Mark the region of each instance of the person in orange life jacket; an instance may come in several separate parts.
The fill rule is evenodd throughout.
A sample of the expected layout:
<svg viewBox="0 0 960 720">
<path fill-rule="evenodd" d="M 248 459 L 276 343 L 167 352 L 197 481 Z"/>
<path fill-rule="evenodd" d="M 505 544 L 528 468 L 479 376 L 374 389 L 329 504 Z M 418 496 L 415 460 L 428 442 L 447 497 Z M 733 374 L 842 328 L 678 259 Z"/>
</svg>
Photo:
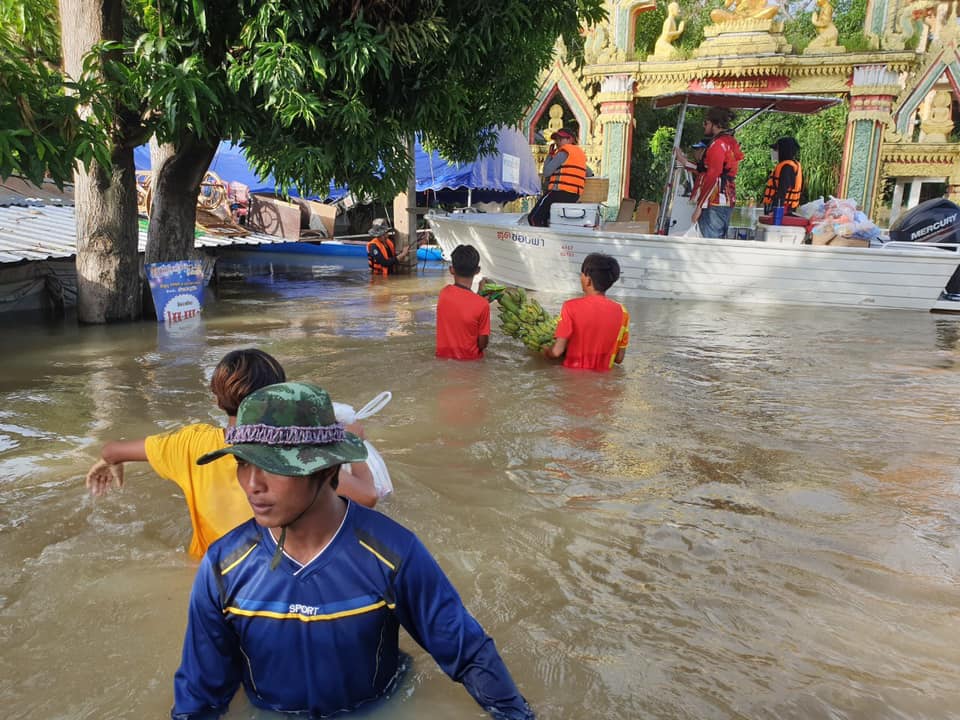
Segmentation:
<svg viewBox="0 0 960 720">
<path fill-rule="evenodd" d="M 531 226 L 547 227 L 550 223 L 550 208 L 555 203 L 577 203 L 585 188 L 585 178 L 593 175 L 586 163 L 586 155 L 577 143 L 575 134 L 567 128 L 562 128 L 553 134 L 552 139 L 555 149 L 544 163 L 542 175 L 545 180 L 544 192 L 540 199 L 528 216 L 528 221 Z"/>
<path fill-rule="evenodd" d="M 490 303 L 472 290 L 473 277 L 480 271 L 478 251 L 471 245 L 458 245 L 451 254 L 450 272 L 455 281 L 441 290 L 437 306 L 436 347 L 436 357 L 463 360 L 483 359 L 483 350 L 488 346 L 490 331 Z"/>
<path fill-rule="evenodd" d="M 783 207 L 785 213 L 792 214 L 799 204 L 802 181 L 802 169 L 797 157 L 800 148 L 794 137 L 781 137 L 771 147 L 771 156 L 775 166 L 768 179 L 763 197 L 764 213 L 769 214 L 777 207 Z"/>
<path fill-rule="evenodd" d="M 563 358 L 563 367 L 606 371 L 623 361 L 629 340 L 629 313 L 622 305 L 607 298 L 604 293 L 620 278 L 620 268 L 616 259 L 605 254 L 591 253 L 585 257 L 581 267 L 580 279 L 583 297 L 566 301 L 562 307 L 554 344 L 544 349 L 544 354 L 547 358 L 556 359 Z"/>
<path fill-rule="evenodd" d="M 86 486 L 94 497 L 105 495 L 112 486 L 124 487 L 124 462 L 146 461 L 157 474 L 178 484 L 183 491 L 190 515 L 193 533 L 188 550 L 190 556 L 200 560 L 212 542 L 251 517 L 251 510 L 245 495 L 236 485 L 236 464 L 225 463 L 200 469 L 194 464 L 199 457 L 224 445 L 225 428 L 207 423 L 198 423 L 137 440 L 109 441 L 102 447 L 100 460 L 86 473 Z M 228 352 L 214 370 L 209 386 L 219 406 L 227 415 L 227 427 L 234 426 L 239 404 L 247 395 L 261 388 L 285 381 L 285 373 L 279 362 L 269 354 L 257 349 L 243 349 Z M 372 473 L 365 462 L 341 469 L 339 480 L 340 493 L 372 508 L 378 499 Z M 351 431 L 362 435 L 362 428 L 357 424 L 350 427 Z"/>
<path fill-rule="evenodd" d="M 710 141 L 699 165 L 701 169 L 697 191 L 691 200 L 695 206 L 692 216 L 692 222 L 697 223 L 701 235 L 706 238 L 725 238 L 735 200 L 735 180 L 739 163 L 744 156 L 729 127 L 736 116 L 728 108 L 715 107 L 708 109 L 704 123 L 704 134 Z"/>
<path fill-rule="evenodd" d="M 394 242 L 390 236 L 391 228 L 383 219 L 377 219 L 373 223 L 367 233 L 371 238 L 367 245 L 368 263 L 372 273 L 382 275 L 394 274 L 397 270 L 398 264 L 406 258 L 409 252 L 409 246 L 399 253 L 396 252 Z"/>
</svg>

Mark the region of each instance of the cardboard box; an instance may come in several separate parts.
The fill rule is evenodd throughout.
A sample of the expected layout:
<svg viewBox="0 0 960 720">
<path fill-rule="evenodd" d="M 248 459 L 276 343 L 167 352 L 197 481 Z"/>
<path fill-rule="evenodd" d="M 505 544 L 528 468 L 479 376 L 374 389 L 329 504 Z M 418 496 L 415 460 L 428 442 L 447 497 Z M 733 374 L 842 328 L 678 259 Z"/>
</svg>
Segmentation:
<svg viewBox="0 0 960 720">
<path fill-rule="evenodd" d="M 573 226 L 594 228 L 598 226 L 600 217 L 598 203 L 584 203 L 555 203 L 550 207 L 550 226 Z"/>
<path fill-rule="evenodd" d="M 819 226 L 813 229 L 811 233 L 811 245 L 826 245 L 837 236 L 831 227 Z"/>
<path fill-rule="evenodd" d="M 306 200 L 310 210 L 310 216 L 308 222 L 308 227 L 312 230 L 317 230 L 322 228 L 327 238 L 333 238 L 337 211 L 335 206 L 313 201 Z"/>
<path fill-rule="evenodd" d="M 247 224 L 251 230 L 293 240 L 300 240 L 301 210 L 297 204 L 286 202 L 275 197 L 267 195 L 252 194 Z"/>
<path fill-rule="evenodd" d="M 832 247 L 869 247 L 869 241 L 865 239 L 854 238 L 838 236 L 836 236 L 826 243 L 826 244 Z"/>
<path fill-rule="evenodd" d="M 637 206 L 633 215 L 633 220 L 639 222 L 647 222 L 652 229 L 656 227 L 659 211 L 659 204 L 648 200 L 642 200 L 637 203 Z"/>
<path fill-rule="evenodd" d="M 608 199 L 609 189 L 609 178 L 595 177 L 588 177 L 585 181 L 585 187 L 580 199 L 580 203 L 606 203 Z"/>
</svg>

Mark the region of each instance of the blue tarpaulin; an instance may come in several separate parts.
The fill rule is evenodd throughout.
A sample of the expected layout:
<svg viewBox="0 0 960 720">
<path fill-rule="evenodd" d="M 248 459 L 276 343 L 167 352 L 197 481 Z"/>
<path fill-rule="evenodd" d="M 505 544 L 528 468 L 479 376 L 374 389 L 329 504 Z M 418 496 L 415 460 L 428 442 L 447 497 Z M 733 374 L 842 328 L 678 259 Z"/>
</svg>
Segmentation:
<svg viewBox="0 0 960 720">
<path fill-rule="evenodd" d="M 535 195 L 540 191 L 539 177 L 528 142 L 522 134 L 514 129 L 499 128 L 498 153 L 478 158 L 472 162 L 461 164 L 450 163 L 442 159 L 437 152 L 427 153 L 418 141 L 415 148 L 416 188 L 418 192 L 452 190 L 472 190 L 474 199 L 479 200 L 492 197 Z M 223 141 L 208 168 L 225 182 L 239 182 L 248 186 L 252 193 L 272 193 L 278 190 L 273 176 L 260 177 L 253 171 L 239 146 Z M 134 150 L 136 169 L 149 170 L 151 165 L 149 145 L 143 145 Z M 340 199 L 350 192 L 348 188 L 331 184 L 329 195 L 324 199 L 332 202 Z"/>
<path fill-rule="evenodd" d="M 418 141 L 416 148 L 416 188 L 417 192 L 466 189 L 507 193 L 517 196 L 534 195 L 540 192 L 540 182 L 535 163 L 527 139 L 517 130 L 500 127 L 499 131 L 498 152 L 464 164 L 453 164 L 442 159 L 437 152 L 427 153 Z"/>
<path fill-rule="evenodd" d="M 251 193 L 277 193 L 277 183 L 271 174 L 263 178 L 257 175 L 245 157 L 241 148 L 225 140 L 220 145 L 208 169 L 225 182 L 238 182 L 248 186 Z M 152 166 L 149 145 L 142 145 L 133 150 L 136 170 L 150 170 Z M 343 197 L 349 192 L 348 188 L 338 187 L 331 183 L 329 193 L 324 199 L 317 196 L 309 196 L 310 198 L 335 202 Z M 294 197 L 299 195 L 293 189 L 289 194 Z"/>
</svg>

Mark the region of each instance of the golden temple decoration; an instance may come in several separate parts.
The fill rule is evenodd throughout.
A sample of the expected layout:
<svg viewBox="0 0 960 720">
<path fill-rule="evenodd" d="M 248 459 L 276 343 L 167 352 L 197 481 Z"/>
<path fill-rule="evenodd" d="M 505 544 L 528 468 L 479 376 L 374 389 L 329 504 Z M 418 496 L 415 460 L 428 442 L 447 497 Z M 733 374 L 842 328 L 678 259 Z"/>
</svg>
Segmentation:
<svg viewBox="0 0 960 720">
<path fill-rule="evenodd" d="M 656 42 L 652 59 L 668 61 L 679 58 L 680 52 L 673 44 L 684 33 L 685 21 L 679 20 L 680 5 L 676 2 L 670 2 L 667 9 L 667 15 L 663 23 L 662 31 Z"/>
<path fill-rule="evenodd" d="M 834 9 L 829 0 L 817 0 L 817 9 L 811 14 L 811 21 L 818 35 L 804 49 L 804 54 L 824 54 L 845 52 L 845 48 L 837 43 L 838 37 L 838 31 L 833 21 Z"/>
<path fill-rule="evenodd" d="M 545 134 L 546 139 L 550 141 L 554 132 L 560 130 L 563 126 L 563 107 L 559 104 L 552 104 L 548 110 L 549 116 L 547 131 Z"/>
<path fill-rule="evenodd" d="M 893 50 L 904 50 L 908 41 L 916 34 L 921 33 L 925 18 L 935 15 L 937 7 L 940 3 L 935 0 L 907 0 L 901 6 L 893 21 L 895 26 L 883 34 L 882 43 L 884 49 Z"/>
<path fill-rule="evenodd" d="M 934 93 L 928 113 L 921 120 L 920 126 L 923 133 L 923 142 L 934 143 L 946 143 L 954 128 L 954 123 L 952 115 L 952 96 L 948 90 L 938 90 Z"/>
<path fill-rule="evenodd" d="M 781 10 L 781 1 L 768 5 L 766 0 L 725 0 L 724 9 L 714 9 L 710 15 L 713 24 L 704 27 L 704 40 L 694 53 L 694 57 L 727 56 L 742 57 L 747 47 L 751 55 L 768 54 L 787 54 L 792 52 L 792 47 L 786 40 L 783 34 L 783 23 L 774 20 Z"/>
<path fill-rule="evenodd" d="M 601 65 L 621 63 L 625 61 L 625 53 L 617 47 L 611 38 L 605 24 L 601 23 L 596 25 L 590 30 L 584 46 L 584 59 L 587 64 L 596 65 Z"/>
<path fill-rule="evenodd" d="M 768 5 L 766 0 L 725 0 L 723 9 L 715 9 L 711 11 L 710 16 L 713 23 L 718 24 L 748 20 L 772 20 L 780 11 L 780 4 Z M 732 11 L 728 10 L 733 6 Z"/>
</svg>

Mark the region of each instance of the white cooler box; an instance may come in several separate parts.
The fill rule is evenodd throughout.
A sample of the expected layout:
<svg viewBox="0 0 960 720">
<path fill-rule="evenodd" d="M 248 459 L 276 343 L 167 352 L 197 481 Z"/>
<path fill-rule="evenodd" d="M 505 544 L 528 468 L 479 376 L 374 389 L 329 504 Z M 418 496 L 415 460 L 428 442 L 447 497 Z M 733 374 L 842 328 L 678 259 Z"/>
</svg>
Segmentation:
<svg viewBox="0 0 960 720">
<path fill-rule="evenodd" d="M 799 245 L 803 244 L 806 233 L 806 228 L 801 226 L 773 225 L 758 224 L 756 228 L 756 239 L 772 243 L 795 245 Z"/>
<path fill-rule="evenodd" d="M 600 216 L 600 203 L 555 203 L 551 206 L 550 223 L 552 227 L 561 225 L 593 228 L 598 227 Z"/>
</svg>

